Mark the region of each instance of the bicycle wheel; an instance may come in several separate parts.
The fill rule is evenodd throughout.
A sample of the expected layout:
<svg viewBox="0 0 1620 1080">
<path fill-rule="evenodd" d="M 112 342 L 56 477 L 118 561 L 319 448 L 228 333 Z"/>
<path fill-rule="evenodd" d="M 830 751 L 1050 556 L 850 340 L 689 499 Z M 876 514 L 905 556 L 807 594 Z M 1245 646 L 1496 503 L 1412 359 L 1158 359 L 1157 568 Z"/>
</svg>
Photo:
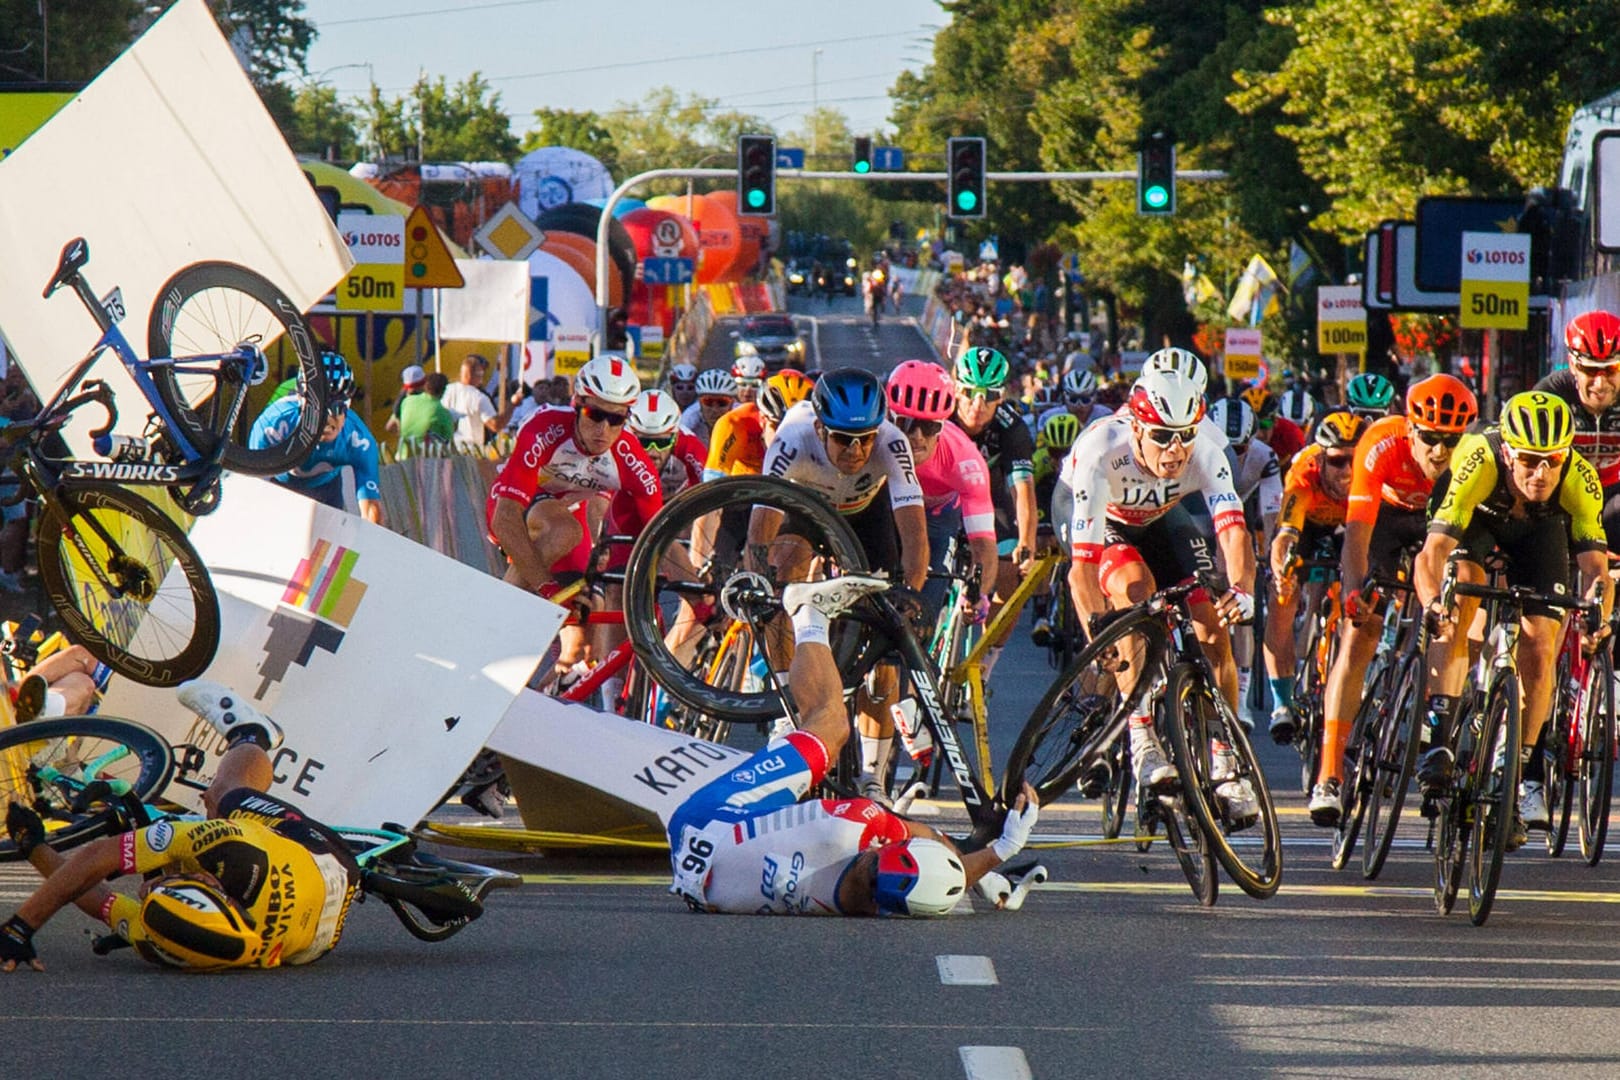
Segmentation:
<svg viewBox="0 0 1620 1080">
<path fill-rule="evenodd" d="M 44 592 L 63 620 L 67 635 L 119 673 L 149 686 L 173 686 L 202 674 L 212 660 L 219 644 L 220 618 L 218 599 L 207 570 L 181 528 L 155 506 L 131 492 L 108 484 L 68 488 L 47 504 L 40 523 L 37 557 Z"/>
<path fill-rule="evenodd" d="M 1102 834 L 1105 839 L 1118 839 L 1126 816 L 1133 778 L 1127 738 L 1122 736 L 1115 743 L 1108 756 L 1111 761 L 1112 769 L 1109 784 L 1102 797 Z"/>
<path fill-rule="evenodd" d="M 1293 698 L 1299 721 L 1294 745 L 1300 757 L 1301 789 L 1309 795 L 1319 772 L 1323 727 L 1324 689 L 1318 672 L 1317 657 L 1321 644 L 1322 620 L 1312 611 L 1307 616 L 1309 620 L 1304 647 L 1298 655 L 1301 667 L 1296 674 Z"/>
<path fill-rule="evenodd" d="M 1487 694 L 1478 736 L 1467 766 L 1465 788 L 1470 806 L 1468 859 L 1469 911 L 1472 924 L 1483 926 L 1491 910 L 1517 808 L 1520 739 L 1519 690 L 1516 674 L 1509 671 L 1497 674 Z"/>
<path fill-rule="evenodd" d="M 1344 869 L 1353 853 L 1368 807 L 1368 795 L 1376 774 L 1376 752 L 1380 727 L 1379 694 L 1369 692 L 1360 702 L 1346 746 L 1339 820 L 1334 832 L 1330 850 L 1330 865 L 1335 870 Z M 1380 670 L 1369 685 L 1375 686 L 1385 678 Z"/>
<path fill-rule="evenodd" d="M 1613 783 L 1615 756 L 1615 714 L 1612 659 L 1606 645 L 1597 652 L 1590 665 L 1588 682 L 1581 703 L 1581 753 L 1574 780 L 1580 802 L 1579 839 L 1582 855 L 1589 866 L 1596 866 L 1601 859 L 1606 839 Z"/>
<path fill-rule="evenodd" d="M 1080 654 L 1073 665 L 1048 689 L 1014 744 L 1008 759 L 1002 790 L 1003 803 L 1010 806 L 1025 779 L 1035 787 L 1043 806 L 1055 801 L 1074 785 L 1084 767 L 1107 746 L 1109 734 L 1119 735 L 1126 704 L 1118 684 L 1118 674 L 1124 667 L 1122 641 L 1159 625 L 1151 616 L 1121 619 L 1105 627 Z M 1153 662 L 1137 664 L 1138 685 L 1131 697 L 1138 697 L 1146 688 L 1141 686 L 1142 673 L 1154 670 Z"/>
<path fill-rule="evenodd" d="M 1406 795 L 1415 771 L 1421 727 L 1427 708 L 1423 693 L 1424 668 L 1421 656 L 1413 652 L 1401 665 L 1398 684 L 1387 708 L 1381 710 L 1380 727 L 1373 764 L 1375 771 L 1367 798 L 1367 819 L 1362 872 L 1365 879 L 1373 881 L 1381 872 L 1391 848 Z"/>
<path fill-rule="evenodd" d="M 1271 797 L 1247 736 L 1208 684 L 1201 669 L 1190 663 L 1179 663 L 1172 670 L 1166 682 L 1164 707 L 1183 795 L 1192 814 L 1207 837 L 1213 854 L 1236 885 L 1253 898 L 1266 899 L 1274 895 L 1281 880 L 1282 856 L 1280 829 Z M 1247 782 L 1259 807 L 1256 821 L 1233 822 L 1221 803 L 1217 788 Z M 1258 850 L 1245 857 L 1231 841 L 1231 834 L 1260 825 Z M 1215 753 L 1211 747 L 1221 743 L 1230 748 L 1230 772 L 1215 778 Z"/>
<path fill-rule="evenodd" d="M 49 844 L 60 852 L 103 835 L 113 827 L 110 800 L 126 795 L 146 803 L 165 789 L 174 771 L 173 753 L 167 741 L 149 728 L 128 720 L 99 716 L 76 716 L 45 719 L 0 729 L 0 806 L 14 802 L 34 809 L 45 822 Z M 9 837 L 0 834 L 0 861 L 16 861 L 22 857 Z"/>
<path fill-rule="evenodd" d="M 1559 657 L 1551 714 L 1543 732 L 1544 791 L 1549 814 L 1549 826 L 1545 839 L 1548 856 L 1559 858 L 1565 849 L 1575 798 L 1575 775 L 1578 770 L 1581 750 L 1578 740 L 1581 736 L 1577 715 L 1581 705 L 1580 694 L 1570 694 L 1571 662 L 1567 642 Z"/>
<path fill-rule="evenodd" d="M 1219 881 L 1211 842 L 1197 820 L 1188 809 L 1188 801 L 1182 793 L 1160 794 L 1141 792 L 1139 796 L 1154 800 L 1153 820 L 1164 825 L 1166 837 L 1195 896 L 1202 906 L 1212 907 L 1218 899 Z"/>
<path fill-rule="evenodd" d="M 865 571 L 864 553 L 847 523 L 819 494 L 802 486 L 765 476 L 738 476 L 709 481 L 683 492 L 664 506 L 638 538 L 627 564 L 624 593 L 625 625 L 637 656 L 658 684 L 675 699 L 705 713 L 738 721 L 767 721 L 783 714 L 783 702 L 773 686 L 737 693 L 712 686 L 668 649 L 659 620 L 660 605 L 682 597 L 714 601 L 719 634 L 729 620 L 760 614 L 761 605 L 750 596 L 766 592 L 779 597 L 778 565 L 809 565 L 818 577 Z M 686 545 L 694 521 L 737 505 L 774 507 L 787 515 L 777 536 L 754 553 L 756 565 L 767 569 L 755 573 L 742 563 L 741 538 L 733 537 L 694 569 Z M 852 660 L 859 641 L 858 626 L 842 622 L 832 635 L 833 652 L 841 670 Z M 772 621 L 781 621 L 779 608 Z"/>
<path fill-rule="evenodd" d="M 175 361 L 150 370 L 160 400 L 184 435 L 207 456 L 223 445 L 223 462 L 228 468 L 257 475 L 276 475 L 302 463 L 318 443 L 326 415 L 325 387 L 316 340 L 297 307 L 276 286 L 255 272 L 230 263 L 206 262 L 186 267 L 169 279 L 156 294 L 148 324 L 148 357 Z M 234 419 L 228 413 L 240 387 L 237 368 L 221 357 L 246 344 L 264 351 L 272 372 L 277 370 L 275 350 L 280 353 L 281 371 L 301 373 L 305 385 L 321 395 L 301 412 L 297 426 L 285 442 L 263 449 L 247 448 L 253 417 L 244 400 Z"/>
</svg>

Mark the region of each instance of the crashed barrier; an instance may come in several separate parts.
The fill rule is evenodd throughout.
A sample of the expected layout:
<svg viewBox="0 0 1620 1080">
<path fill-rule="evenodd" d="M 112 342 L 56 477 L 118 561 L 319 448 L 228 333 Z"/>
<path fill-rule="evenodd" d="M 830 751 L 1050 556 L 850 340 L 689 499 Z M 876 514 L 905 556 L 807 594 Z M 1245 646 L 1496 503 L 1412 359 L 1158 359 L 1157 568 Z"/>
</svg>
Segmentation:
<svg viewBox="0 0 1620 1080">
<path fill-rule="evenodd" d="M 412 456 L 379 466 L 379 485 L 387 522 L 392 530 L 457 561 L 498 577 L 505 572 L 505 560 L 486 536 L 485 502 L 501 463 L 472 452 L 432 456 Z"/>
</svg>

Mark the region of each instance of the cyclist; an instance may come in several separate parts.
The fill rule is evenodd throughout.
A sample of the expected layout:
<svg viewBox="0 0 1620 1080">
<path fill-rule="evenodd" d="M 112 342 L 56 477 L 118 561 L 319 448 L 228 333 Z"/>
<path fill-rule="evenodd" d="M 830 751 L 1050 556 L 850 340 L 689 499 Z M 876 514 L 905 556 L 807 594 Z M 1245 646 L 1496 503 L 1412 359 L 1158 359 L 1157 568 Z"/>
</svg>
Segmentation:
<svg viewBox="0 0 1620 1080">
<path fill-rule="evenodd" d="M 681 415 L 681 426 L 692 432 L 707 445 L 711 442 L 712 427 L 724 414 L 737 405 L 739 393 L 736 381 L 729 371 L 713 368 L 699 373 L 695 382 L 698 395 L 697 401 L 687 407 Z"/>
<path fill-rule="evenodd" d="M 764 362 L 750 345 L 750 351 L 743 353 L 735 358 L 730 370 L 738 390 L 738 400 L 742 403 L 750 403 L 756 400 L 763 385 L 767 372 Z"/>
<path fill-rule="evenodd" d="M 1595 468 L 1573 449 L 1574 425 L 1569 405 L 1552 394 L 1533 390 L 1510 397 L 1497 424 L 1463 437 L 1452 457 L 1452 467 L 1414 568 L 1416 596 L 1437 621 L 1440 639 L 1456 638 L 1442 682 L 1447 694 L 1461 691 L 1468 658 L 1466 633 L 1479 599 L 1458 597 L 1454 612 L 1441 610 L 1438 599 L 1448 562 L 1455 564 L 1458 581 L 1485 582 L 1482 561 L 1494 550 L 1506 558 L 1506 581 L 1549 596 L 1566 594 L 1572 554 L 1582 597 L 1601 603 L 1603 634 L 1614 602 L 1601 516 L 1603 491 Z M 1526 828 L 1548 828 L 1542 756 L 1533 752 L 1550 712 L 1562 623 L 1560 609 L 1530 603 L 1524 609 L 1516 656 L 1523 693 L 1521 716 L 1523 770 L 1511 847 L 1523 844 Z M 1452 763 L 1446 727 L 1435 727 L 1420 772 L 1420 782 L 1429 790 L 1448 781 Z M 1430 721 L 1448 725 L 1450 716 L 1432 716 Z"/>
<path fill-rule="evenodd" d="M 1038 416 L 1035 429 L 1038 435 L 1052 417 L 1066 412 L 1078 420 L 1082 429 L 1094 421 L 1104 419 L 1114 411 L 1098 403 L 1099 384 L 1095 374 L 1090 368 L 1081 368 L 1069 372 L 1063 376 L 1060 392 L 1062 403 L 1045 409 Z"/>
<path fill-rule="evenodd" d="M 855 367 L 829 371 L 816 385 L 810 399 L 789 410 L 765 456 L 764 473 L 804 485 L 823 494 L 846 519 L 864 551 L 868 567 L 899 568 L 899 582 L 919 595 L 926 583 L 929 561 L 926 510 L 907 436 L 887 420 L 886 390 L 874 374 Z M 896 689 L 892 670 L 881 668 L 872 685 L 862 695 L 862 788 L 880 796 L 892 742 L 892 719 L 887 708 Z M 757 505 L 751 512 L 747 533 L 750 552 L 774 539 L 782 524 L 783 514 Z M 779 580 L 800 580 L 805 576 L 800 567 L 777 567 Z"/>
<path fill-rule="evenodd" d="M 829 763 L 837 760 L 849 730 L 841 677 L 828 644 L 829 620 L 840 617 L 862 597 L 888 586 L 881 578 L 852 575 L 816 582 L 789 584 L 781 595 L 797 641 L 787 684 L 800 712 L 800 730 L 774 738 L 752 757 L 691 795 L 672 815 L 668 827 L 674 892 L 696 911 L 745 914 L 938 916 L 948 913 L 984 874 L 1019 853 L 1038 819 L 1038 799 L 1027 783 L 1008 814 L 1000 838 L 987 847 L 964 854 L 942 833 L 863 797 L 799 801 L 825 777 Z"/>
<path fill-rule="evenodd" d="M 697 369 L 691 363 L 677 363 L 668 370 L 667 387 L 679 409 L 683 412 L 694 404 L 699 397 L 696 383 L 698 375 Z"/>
<path fill-rule="evenodd" d="M 705 480 L 728 475 L 759 474 L 762 468 L 766 449 L 788 409 L 809 397 L 813 384 L 803 373 L 789 367 L 768 378 L 757 400 L 741 404 L 725 413 L 713 426 L 703 473 Z"/>
<path fill-rule="evenodd" d="M 1238 684 L 1226 625 L 1253 619 L 1254 557 L 1226 454 L 1202 435 L 1203 398 L 1191 380 L 1177 370 L 1150 370 L 1137 379 L 1125 412 L 1093 426 L 1074 443 L 1063 467 L 1074 499 L 1070 536 L 1073 558 L 1068 579 L 1077 612 L 1086 626 L 1110 608 L 1124 608 L 1149 598 L 1159 585 L 1172 585 L 1199 574 L 1218 582 L 1210 540 L 1218 545 L 1229 588 L 1216 601 L 1199 592 L 1191 604 L 1195 632 L 1213 667 L 1221 689 L 1235 712 Z M 1155 789 L 1174 782 L 1175 775 L 1155 737 L 1145 694 L 1142 710 L 1129 721 L 1133 766 L 1140 785 Z M 1253 823 L 1259 805 L 1246 781 L 1227 781 L 1216 790 L 1233 822 Z M 1212 517 L 1214 536 L 1182 504 L 1185 495 L 1200 492 Z"/>
<path fill-rule="evenodd" d="M 1362 418 L 1347 410 L 1334 410 L 1323 417 L 1316 430 L 1312 444 L 1296 456 L 1284 483 L 1282 504 L 1276 536 L 1270 547 L 1270 562 L 1274 586 L 1273 605 L 1266 615 L 1265 656 L 1274 702 L 1269 728 L 1272 739 L 1281 746 L 1293 742 L 1299 722 L 1291 701 L 1297 663 L 1294 623 L 1299 597 L 1293 566 L 1296 556 L 1331 558 L 1339 557 L 1340 531 L 1346 519 L 1355 448 L 1369 426 Z"/>
<path fill-rule="evenodd" d="M 1257 437 L 1271 449 L 1277 458 L 1280 469 L 1285 473 L 1291 464 L 1293 457 L 1306 446 L 1305 434 L 1298 425 L 1279 415 L 1277 399 L 1261 386 L 1253 386 L 1242 395 L 1255 411 Z"/>
<path fill-rule="evenodd" d="M 1371 372 L 1363 372 L 1350 379 L 1346 388 L 1346 405 L 1349 411 L 1371 423 L 1388 416 L 1395 397 L 1395 389 L 1392 383 L 1382 375 Z"/>
<path fill-rule="evenodd" d="M 1047 418 L 1038 432 L 1033 462 L 1039 520 L 1037 530 L 1038 543 L 1043 553 L 1049 551 L 1066 552 L 1069 520 L 1072 513 L 1072 495 L 1059 482 L 1063 461 L 1081 429 L 1082 422 L 1066 408 L 1055 412 Z M 1051 643 L 1050 615 L 1051 585 L 1045 582 L 1031 599 L 1034 616 L 1031 632 L 1032 643 L 1043 648 Z"/>
<path fill-rule="evenodd" d="M 1574 426 L 1574 449 L 1596 469 L 1604 490 L 1603 523 L 1612 548 L 1620 544 L 1620 317 L 1605 311 L 1591 311 L 1574 317 L 1565 328 L 1565 344 L 1570 367 L 1547 376 L 1534 387 L 1562 399 L 1570 408 Z"/>
<path fill-rule="evenodd" d="M 1209 405 L 1208 418 L 1223 434 L 1235 463 L 1234 487 L 1244 508 L 1246 526 L 1260 549 L 1265 550 L 1274 531 L 1283 498 L 1281 477 L 1275 456 L 1268 446 L 1254 439 L 1255 419 L 1250 405 L 1238 398 L 1224 398 Z M 1252 626 L 1242 625 L 1232 629 L 1234 657 L 1237 664 L 1239 702 L 1247 702 L 1253 673 L 1254 635 Z"/>
<path fill-rule="evenodd" d="M 0 971 L 11 972 L 21 965 L 44 971 L 31 941 L 36 931 L 70 903 L 129 941 L 144 959 L 162 965 L 196 971 L 300 965 L 314 962 L 336 947 L 361 877 L 359 868 L 341 835 L 266 794 L 275 772 L 269 754 L 283 741 L 280 727 L 224 686 L 193 680 L 176 689 L 181 702 L 216 729 L 228 745 L 202 798 L 208 820 L 160 823 L 92 841 L 64 857 L 49 847 L 43 823 L 33 811 L 12 802 L 7 815 L 7 833 L 45 880 L 0 929 Z M 131 872 L 149 875 L 137 897 L 110 891 L 104 881 Z"/>
<path fill-rule="evenodd" d="M 1448 468 L 1453 451 L 1478 412 L 1475 396 L 1458 378 L 1441 374 L 1422 379 L 1408 387 L 1405 415 L 1387 417 L 1371 425 L 1356 445 L 1341 553 L 1340 583 L 1344 606 L 1340 647 L 1324 689 L 1324 732 L 1321 765 L 1308 804 L 1313 823 L 1325 827 L 1337 826 L 1343 753 L 1360 699 L 1367 668 L 1382 631 L 1382 616 L 1363 590 L 1373 577 L 1396 578 L 1407 552 L 1421 546 L 1426 529 L 1426 507 L 1436 481 Z"/>
<path fill-rule="evenodd" d="M 1279 403 L 1279 411 L 1282 417 L 1293 424 L 1308 437 L 1314 420 L 1322 413 L 1321 406 L 1304 386 L 1296 386 L 1282 393 Z"/>
<path fill-rule="evenodd" d="M 386 522 L 378 484 L 378 443 L 358 414 L 349 408 L 357 387 L 347 360 L 337 353 L 327 352 L 321 355 L 322 374 L 326 382 L 328 413 L 319 441 L 303 464 L 274 478 L 275 482 L 306 495 L 316 501 L 340 510 L 344 509 L 341 473 L 345 467 L 353 469 L 360 516 L 379 526 Z M 255 419 L 247 442 L 251 449 L 263 449 L 283 443 L 296 428 L 307 390 L 301 368 L 295 392 L 272 403 Z"/>
<path fill-rule="evenodd" d="M 637 439 L 657 469 L 663 498 L 667 499 L 704 479 L 705 447 L 697 437 L 679 426 L 679 409 L 671 393 L 658 390 L 643 390 L 631 406 L 626 427 Z"/>
</svg>

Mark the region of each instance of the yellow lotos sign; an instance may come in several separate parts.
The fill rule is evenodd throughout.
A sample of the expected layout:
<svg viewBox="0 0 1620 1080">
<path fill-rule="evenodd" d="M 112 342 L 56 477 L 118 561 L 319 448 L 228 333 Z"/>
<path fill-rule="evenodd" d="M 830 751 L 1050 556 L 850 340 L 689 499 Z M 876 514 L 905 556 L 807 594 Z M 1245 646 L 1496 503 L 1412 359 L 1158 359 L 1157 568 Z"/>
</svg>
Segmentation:
<svg viewBox="0 0 1620 1080">
<path fill-rule="evenodd" d="M 1466 329 L 1498 329 L 1523 330 L 1528 327 L 1530 238 L 1528 234 L 1505 233 L 1462 232 L 1459 326 Z"/>
<path fill-rule="evenodd" d="M 1318 352 L 1325 355 L 1344 354 L 1364 355 L 1367 348 L 1366 312 L 1360 286 L 1319 286 L 1317 300 Z"/>
<path fill-rule="evenodd" d="M 404 309 L 404 267 L 398 263 L 367 263 L 354 265 L 335 290 L 336 308 L 341 311 L 398 312 Z"/>
</svg>

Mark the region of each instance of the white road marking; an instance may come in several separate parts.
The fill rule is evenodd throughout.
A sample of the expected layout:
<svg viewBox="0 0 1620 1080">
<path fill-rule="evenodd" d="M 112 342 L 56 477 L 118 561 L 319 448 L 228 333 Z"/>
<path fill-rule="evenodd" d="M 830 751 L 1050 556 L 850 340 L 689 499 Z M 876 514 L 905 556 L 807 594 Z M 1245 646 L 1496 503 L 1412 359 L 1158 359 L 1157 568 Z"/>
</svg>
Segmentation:
<svg viewBox="0 0 1620 1080">
<path fill-rule="evenodd" d="M 967 1080 L 1032 1080 L 1032 1075 L 1024 1052 L 1019 1047 L 993 1046 L 965 1046 L 958 1049 Z"/>
<path fill-rule="evenodd" d="M 936 960 L 941 983 L 946 985 L 991 986 L 999 984 L 992 961 L 986 956 L 964 955 L 937 955 Z"/>
</svg>

